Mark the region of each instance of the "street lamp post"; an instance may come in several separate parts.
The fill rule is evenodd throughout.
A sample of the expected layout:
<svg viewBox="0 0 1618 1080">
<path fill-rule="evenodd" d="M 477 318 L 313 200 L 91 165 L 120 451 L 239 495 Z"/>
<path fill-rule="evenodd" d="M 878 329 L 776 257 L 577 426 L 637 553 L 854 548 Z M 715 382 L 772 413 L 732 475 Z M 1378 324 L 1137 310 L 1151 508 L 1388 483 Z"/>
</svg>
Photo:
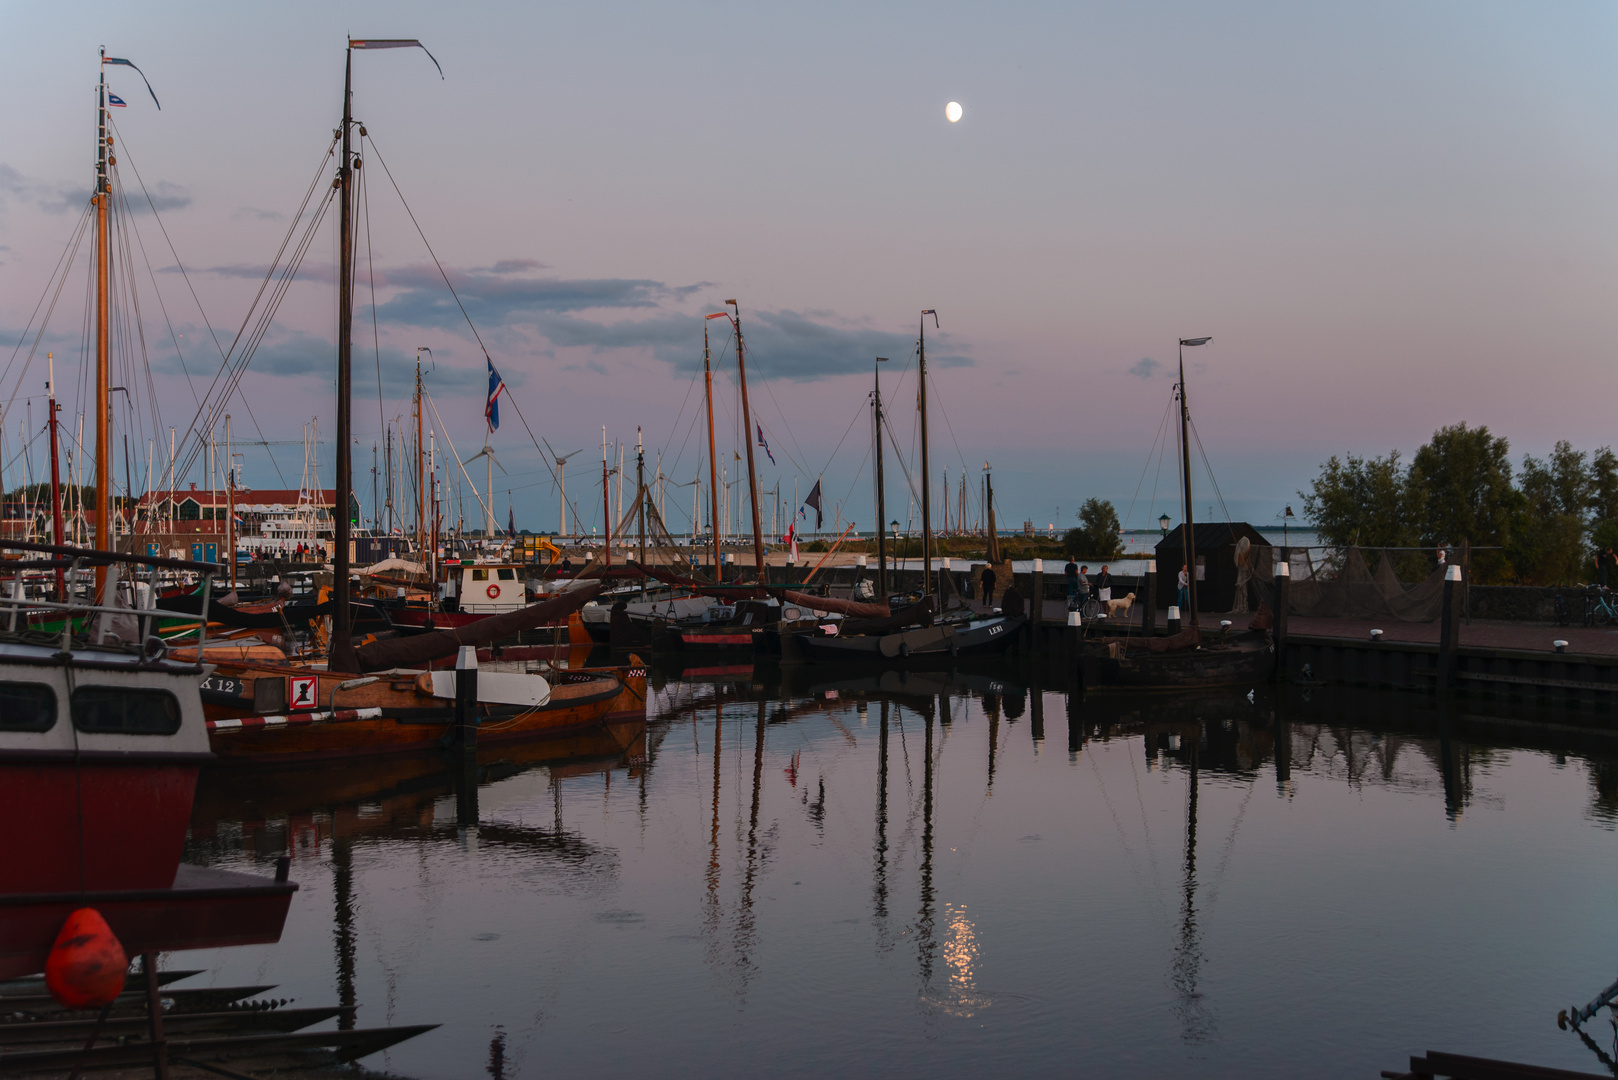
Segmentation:
<svg viewBox="0 0 1618 1080">
<path fill-rule="evenodd" d="M 1166 538 L 1170 522 L 1170 518 L 1166 513 L 1160 516 L 1159 521 L 1162 537 Z"/>
</svg>

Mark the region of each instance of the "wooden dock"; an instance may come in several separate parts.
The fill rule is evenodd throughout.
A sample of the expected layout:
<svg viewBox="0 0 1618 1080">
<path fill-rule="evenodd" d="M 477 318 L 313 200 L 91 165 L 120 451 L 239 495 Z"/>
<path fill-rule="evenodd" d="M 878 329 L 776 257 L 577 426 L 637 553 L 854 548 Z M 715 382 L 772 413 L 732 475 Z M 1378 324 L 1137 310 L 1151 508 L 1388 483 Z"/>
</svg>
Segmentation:
<svg viewBox="0 0 1618 1080">
<path fill-rule="evenodd" d="M 1294 684 L 1371 686 L 1432 693 L 1446 688 L 1470 696 L 1574 707 L 1606 714 L 1618 706 L 1618 629 L 1573 627 L 1517 622 L 1451 619 L 1453 640 L 1446 649 L 1443 621 L 1421 623 L 1291 616 L 1277 639 L 1281 651 L 1276 678 Z M 1069 626 L 1065 602 L 1047 600 L 1020 644 L 1054 679 L 1077 681 L 1075 657 L 1083 630 Z M 1205 633 L 1218 634 L 1226 620 L 1232 633 L 1246 630 L 1250 614 L 1204 613 L 1199 620 Z M 1139 631 L 1144 612 L 1138 607 L 1129 620 L 1111 623 Z M 1158 610 L 1155 621 L 1162 627 L 1163 612 Z M 1607 718 L 1589 721 L 1606 727 Z"/>
</svg>

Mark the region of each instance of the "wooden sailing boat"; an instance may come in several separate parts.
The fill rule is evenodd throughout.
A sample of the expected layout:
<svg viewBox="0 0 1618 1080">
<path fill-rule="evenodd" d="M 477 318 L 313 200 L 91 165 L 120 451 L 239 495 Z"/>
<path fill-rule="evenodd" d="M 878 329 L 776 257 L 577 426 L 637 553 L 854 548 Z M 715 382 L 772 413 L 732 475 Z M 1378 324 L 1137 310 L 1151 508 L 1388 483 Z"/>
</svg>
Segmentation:
<svg viewBox="0 0 1618 1080">
<path fill-rule="evenodd" d="M 948 616 L 934 623 L 935 581 L 932 571 L 932 534 L 925 339 L 925 317 L 932 316 L 939 325 L 935 309 L 922 311 L 917 345 L 919 392 L 923 558 L 922 603 L 913 609 L 915 621 L 878 632 L 821 636 L 802 635 L 797 644 L 806 657 L 820 661 L 870 661 L 892 666 L 914 666 L 932 662 L 946 663 L 962 657 L 998 653 L 1010 643 L 1016 630 L 1026 621 L 1021 615 Z M 894 619 L 905 620 L 903 612 Z"/>
<path fill-rule="evenodd" d="M 1181 690 L 1258 684 L 1267 681 L 1274 670 L 1275 652 L 1268 630 L 1251 630 L 1236 634 L 1203 635 L 1199 623 L 1196 597 L 1196 561 L 1189 445 L 1190 421 L 1182 349 L 1207 344 L 1211 337 L 1179 339 L 1179 382 L 1176 388 L 1179 402 L 1180 465 L 1185 517 L 1182 530 L 1184 559 L 1188 574 L 1188 606 L 1182 616 L 1188 628 L 1169 637 L 1130 636 L 1090 638 L 1079 654 L 1079 675 L 1085 689 Z"/>
<path fill-rule="evenodd" d="M 731 322 L 736 341 L 739 395 L 741 400 L 744 440 L 747 450 L 748 481 L 756 579 L 762 586 L 767 580 L 755 470 L 753 426 L 747 389 L 744 346 L 737 300 L 724 301 L 735 311 L 708 314 L 704 321 L 704 364 L 709 430 L 714 576 L 716 583 L 722 579 L 722 563 L 719 549 L 717 500 L 719 491 L 715 471 L 715 448 L 713 430 L 712 381 L 706 321 L 716 318 L 726 318 Z M 748 600 L 722 609 L 728 613 L 720 620 L 670 627 L 672 640 L 684 651 L 753 653 L 762 648 L 760 639 L 765 630 L 779 621 L 780 608 L 771 601 Z"/>
<path fill-rule="evenodd" d="M 346 58 L 340 165 L 334 188 L 340 201 L 336 523 L 330 647 L 325 667 L 303 667 L 258 656 L 215 656 L 218 690 L 207 699 L 210 742 L 216 755 L 252 760 L 286 760 L 410 751 L 437 746 L 453 720 L 453 675 L 403 666 L 435 659 L 459 644 L 495 641 L 496 637 L 563 617 L 593 596 L 598 588 L 586 588 L 537 606 L 490 617 L 481 628 L 365 645 L 371 676 L 354 644 L 349 580 L 352 482 L 351 453 L 352 182 L 357 157 L 351 148 L 352 54 L 356 49 L 422 47 L 417 40 L 349 40 Z M 625 669 L 563 675 L 554 687 L 538 676 L 514 671 L 480 686 L 478 711 L 484 739 L 504 741 L 577 734 L 594 726 L 644 717 L 645 669 L 632 659 Z M 419 524 L 430 555 L 436 546 L 436 497 L 431 539 L 428 534 L 426 481 L 418 438 Z M 422 424 L 418 360 L 418 434 Z"/>
</svg>

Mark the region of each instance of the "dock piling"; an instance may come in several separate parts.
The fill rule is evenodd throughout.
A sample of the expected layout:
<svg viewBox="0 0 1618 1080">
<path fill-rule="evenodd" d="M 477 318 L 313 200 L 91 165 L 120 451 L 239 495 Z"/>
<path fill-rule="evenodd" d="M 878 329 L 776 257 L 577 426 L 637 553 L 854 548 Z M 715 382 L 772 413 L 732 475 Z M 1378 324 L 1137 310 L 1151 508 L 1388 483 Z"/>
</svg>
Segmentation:
<svg viewBox="0 0 1618 1080">
<path fill-rule="evenodd" d="M 1442 692 L 1450 690 L 1453 686 L 1458 632 L 1457 605 L 1463 578 L 1461 566 L 1452 564 L 1447 568 L 1443 585 L 1439 654 L 1438 689 Z"/>
<path fill-rule="evenodd" d="M 153 1059 L 153 1069 L 156 1080 L 169 1080 L 170 1072 L 167 1045 L 163 1030 L 163 1010 L 161 1002 L 159 972 L 156 955 L 150 952 L 141 954 L 142 971 L 144 976 L 149 1036 Z"/>
<path fill-rule="evenodd" d="M 1156 578 L 1156 559 L 1147 561 L 1142 584 L 1143 609 L 1142 632 L 1147 635 L 1152 634 L 1155 629 Z"/>
<path fill-rule="evenodd" d="M 1044 591 L 1044 572 L 1042 559 L 1037 558 L 1033 560 L 1032 574 L 1030 614 L 1029 625 L 1034 629 L 1036 636 L 1043 621 Z"/>
<path fill-rule="evenodd" d="M 455 726 L 454 742 L 464 750 L 475 751 L 477 744 L 477 656 L 475 646 L 460 646 L 456 663 Z"/>
<path fill-rule="evenodd" d="M 1289 602 L 1290 566 L 1288 561 L 1282 560 L 1275 568 L 1274 586 L 1275 608 L 1273 615 L 1273 636 L 1276 653 L 1275 680 L 1279 682 L 1284 680 L 1284 664 L 1287 642 L 1287 621 Z"/>
</svg>

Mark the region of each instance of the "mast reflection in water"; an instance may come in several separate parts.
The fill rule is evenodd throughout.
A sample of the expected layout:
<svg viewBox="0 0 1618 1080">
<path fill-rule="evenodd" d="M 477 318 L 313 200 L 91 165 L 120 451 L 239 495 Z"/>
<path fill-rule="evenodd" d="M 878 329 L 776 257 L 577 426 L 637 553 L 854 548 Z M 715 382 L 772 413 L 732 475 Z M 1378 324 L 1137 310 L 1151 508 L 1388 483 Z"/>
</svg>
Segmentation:
<svg viewBox="0 0 1618 1080">
<path fill-rule="evenodd" d="M 645 1076 L 759 1072 L 792 1076 L 1077 1071 L 1116 1076 L 1284 1074 L 1306 1059 L 1325 1075 L 1366 1076 L 1430 1044 L 1572 1069 L 1590 1068 L 1589 1050 L 1547 1021 L 1558 1007 L 1607 983 L 1618 952 L 1566 928 L 1603 925 L 1618 833 L 1618 746 L 1599 733 L 1536 736 L 1517 708 L 1497 722 L 1484 708 L 1350 691 L 1085 699 L 1021 681 L 1015 672 L 851 676 L 761 669 L 656 680 L 647 733 L 626 755 L 585 744 L 483 753 L 472 763 L 428 757 L 268 772 L 208 772 L 200 783 L 188 859 L 254 867 L 291 852 L 301 889 L 281 945 L 180 960 L 227 981 L 279 983 L 277 995 L 352 1005 L 344 1024 L 439 1022 L 444 1026 L 370 1064 L 412 1077 L 535 1077 L 561 1072 Z M 1066 754 L 1044 750 L 1046 715 L 1066 717 Z"/>
</svg>

